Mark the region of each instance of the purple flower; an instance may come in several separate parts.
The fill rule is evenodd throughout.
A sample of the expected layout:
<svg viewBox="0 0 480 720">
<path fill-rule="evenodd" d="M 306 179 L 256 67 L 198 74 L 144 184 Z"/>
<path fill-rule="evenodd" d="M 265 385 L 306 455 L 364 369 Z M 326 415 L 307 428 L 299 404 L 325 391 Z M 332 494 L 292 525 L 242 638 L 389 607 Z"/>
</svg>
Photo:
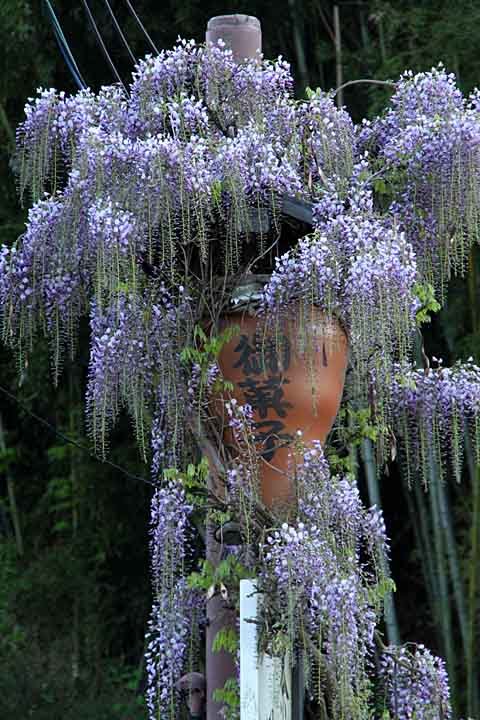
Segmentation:
<svg viewBox="0 0 480 720">
<path fill-rule="evenodd" d="M 157 489 L 152 499 L 150 540 L 154 597 L 147 635 L 146 667 L 148 680 L 147 703 L 150 719 L 160 717 L 176 720 L 178 695 L 175 684 L 180 678 L 188 660 L 188 653 L 195 627 L 204 615 L 204 599 L 188 588 L 184 576 L 184 565 L 188 549 L 187 543 L 188 517 L 193 508 L 186 501 L 185 492 L 178 481 L 172 480 L 165 486 Z"/>
<path fill-rule="evenodd" d="M 452 368 L 444 368 L 441 363 L 427 372 L 407 365 L 398 366 L 390 387 L 391 399 L 390 403 L 392 420 L 402 439 L 402 448 L 406 456 L 408 467 L 419 469 L 426 485 L 429 477 L 428 468 L 431 457 L 440 458 L 451 462 L 456 479 L 460 481 L 462 468 L 464 428 L 469 427 L 472 432 L 476 453 L 480 452 L 478 431 L 480 414 L 480 369 L 471 359 L 465 362 L 457 362 Z"/>
<path fill-rule="evenodd" d="M 382 514 L 375 508 L 367 511 L 363 508 L 357 487 L 347 478 L 331 476 L 320 442 L 304 450 L 301 462 L 297 464 L 297 486 L 299 498 L 299 516 L 270 533 L 263 548 L 263 562 L 260 575 L 260 586 L 268 596 L 271 616 L 268 621 L 295 646 L 301 645 L 306 633 L 312 643 L 318 643 L 318 651 L 322 654 L 332 693 L 332 705 L 337 712 L 348 715 L 364 695 L 369 682 L 366 672 L 372 650 L 373 634 L 380 612 L 380 596 L 375 600 L 376 577 L 374 568 L 382 566 L 378 559 L 388 550 Z M 360 561 L 361 551 L 370 554 L 372 565 L 370 570 L 364 556 Z M 313 649 L 307 645 L 304 649 L 308 654 Z"/>
<path fill-rule="evenodd" d="M 449 684 L 444 661 L 434 655 L 422 645 L 417 645 L 411 652 L 407 646 L 396 647 L 392 645 L 386 649 L 381 658 L 381 675 L 385 689 L 385 703 L 388 710 L 399 720 L 449 720 L 452 714 Z"/>
</svg>

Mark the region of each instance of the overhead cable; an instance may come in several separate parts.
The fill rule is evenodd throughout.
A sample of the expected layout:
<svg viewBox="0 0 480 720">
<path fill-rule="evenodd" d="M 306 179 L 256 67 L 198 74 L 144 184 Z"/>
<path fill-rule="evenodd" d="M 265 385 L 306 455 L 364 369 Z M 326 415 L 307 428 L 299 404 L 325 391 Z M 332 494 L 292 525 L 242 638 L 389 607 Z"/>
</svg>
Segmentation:
<svg viewBox="0 0 480 720">
<path fill-rule="evenodd" d="M 128 478 L 144 484 L 156 487 L 156 483 L 146 478 L 132 474 L 124 468 L 113 462 L 100 457 L 87 447 L 55 428 L 49 421 L 35 413 L 23 402 L 19 398 L 0 384 L 0 391 L 11 400 L 24 410 L 28 415 L 47 428 L 53 433 L 67 443 L 72 445 L 88 455 L 93 459 L 110 466 Z"/>
<path fill-rule="evenodd" d="M 136 64 L 137 61 L 132 51 L 124 34 L 112 9 L 109 0 L 103 0 L 106 6 L 114 24 L 116 29 L 119 34 L 122 41 L 133 63 Z"/>
<path fill-rule="evenodd" d="M 55 36 L 61 52 L 70 71 L 79 89 L 86 89 L 87 85 L 84 80 L 69 46 L 56 15 L 52 6 L 50 0 L 45 0 L 46 9 L 54 31 Z"/>
<path fill-rule="evenodd" d="M 159 50 L 158 50 L 149 34 L 140 19 L 134 8 L 129 0 L 125 0 L 126 3 L 131 13 L 135 19 L 137 23 L 143 32 L 152 48 L 157 55 L 159 54 Z"/>
<path fill-rule="evenodd" d="M 111 68 L 114 75 L 125 91 L 127 92 L 126 86 L 125 86 L 117 69 L 110 55 L 99 30 L 89 6 L 86 0 L 81 0 L 84 7 L 99 44 L 106 59 Z"/>
</svg>

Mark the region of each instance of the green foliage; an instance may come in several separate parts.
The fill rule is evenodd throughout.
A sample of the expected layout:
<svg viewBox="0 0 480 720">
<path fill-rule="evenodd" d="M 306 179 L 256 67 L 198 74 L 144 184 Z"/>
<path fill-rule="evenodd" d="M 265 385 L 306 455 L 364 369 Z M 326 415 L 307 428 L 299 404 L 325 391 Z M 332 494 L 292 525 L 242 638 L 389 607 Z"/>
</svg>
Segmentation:
<svg viewBox="0 0 480 720">
<path fill-rule="evenodd" d="M 380 421 L 373 418 L 371 407 L 356 409 L 348 405 L 339 412 L 339 422 L 342 423 L 342 429 L 343 437 L 347 446 L 360 446 L 363 439 L 368 439 L 375 443 L 381 434 L 386 432 L 386 428 Z"/>
<path fill-rule="evenodd" d="M 228 720 L 240 720 L 240 690 L 238 680 L 235 678 L 230 678 L 225 683 L 224 688 L 214 690 L 214 701 L 223 703 L 224 707 L 224 717 Z"/>
<path fill-rule="evenodd" d="M 205 559 L 200 560 L 200 572 L 194 572 L 189 575 L 188 581 L 190 587 L 209 592 L 221 592 L 224 588 L 233 590 L 238 587 L 240 580 L 250 578 L 251 574 L 245 566 L 244 567 L 235 555 L 229 555 L 216 566 L 209 561 Z"/>
<path fill-rule="evenodd" d="M 333 473 L 336 474 L 353 474 L 355 469 L 354 462 L 351 455 L 342 455 L 336 451 L 333 446 L 328 446 L 326 449 L 326 456 Z"/>
<path fill-rule="evenodd" d="M 420 303 L 420 306 L 416 313 L 416 320 L 418 327 L 425 323 L 430 323 L 431 319 L 430 314 L 440 312 L 441 307 L 440 303 L 435 298 L 435 288 L 429 283 L 421 284 L 417 283 L 415 287 L 415 294 Z"/>
<path fill-rule="evenodd" d="M 187 500 L 195 507 L 201 507 L 205 505 L 206 499 L 206 486 L 209 469 L 208 461 L 204 456 L 198 464 L 189 463 L 185 472 L 182 472 L 174 468 L 169 468 L 163 471 L 163 475 L 166 480 L 171 480 L 176 479 L 180 481 L 185 489 Z"/>
<path fill-rule="evenodd" d="M 224 345 L 231 341 L 239 332 L 239 326 L 228 327 L 225 331 L 218 336 L 208 337 L 202 327 L 198 325 L 194 329 L 194 339 L 195 345 L 184 349 L 181 354 L 181 359 L 185 362 L 193 364 L 198 364 L 202 369 L 217 359 Z"/>
<path fill-rule="evenodd" d="M 389 577 L 383 577 L 371 592 L 374 592 L 375 594 L 371 599 L 372 603 L 378 603 L 386 598 L 390 594 L 396 592 L 396 585 L 393 579 Z"/>
<path fill-rule="evenodd" d="M 212 363 L 216 362 L 223 347 L 239 334 L 239 327 L 235 325 L 227 328 L 220 335 L 216 336 L 208 337 L 202 327 L 197 325 L 194 329 L 194 345 L 189 347 L 184 348 L 181 354 L 181 359 L 185 364 L 196 365 L 200 368 L 200 395 L 207 378 L 209 369 Z M 232 383 L 218 378 L 214 391 L 232 391 L 233 387 Z"/>
<path fill-rule="evenodd" d="M 9 468 L 15 461 L 17 456 L 15 448 L 7 448 L 3 449 L 0 449 L 0 473 L 5 473 Z"/>
<path fill-rule="evenodd" d="M 233 628 L 223 628 L 217 632 L 213 642 L 212 648 L 213 652 L 220 652 L 222 650 L 236 657 L 239 647 L 239 639 L 238 634 Z"/>
</svg>

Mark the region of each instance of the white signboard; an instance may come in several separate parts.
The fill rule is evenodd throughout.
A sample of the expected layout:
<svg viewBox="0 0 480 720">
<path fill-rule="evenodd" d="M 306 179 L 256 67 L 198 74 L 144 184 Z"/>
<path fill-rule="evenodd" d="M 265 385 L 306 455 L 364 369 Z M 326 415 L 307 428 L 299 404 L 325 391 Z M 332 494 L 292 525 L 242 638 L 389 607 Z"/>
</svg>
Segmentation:
<svg viewBox="0 0 480 720">
<path fill-rule="evenodd" d="M 256 589 L 256 584 L 254 580 L 242 580 L 240 584 L 240 700 L 241 720 L 291 720 L 291 672 L 287 659 L 273 658 L 266 655 L 258 656 L 258 646 L 257 621 L 261 604 L 261 596 Z"/>
</svg>

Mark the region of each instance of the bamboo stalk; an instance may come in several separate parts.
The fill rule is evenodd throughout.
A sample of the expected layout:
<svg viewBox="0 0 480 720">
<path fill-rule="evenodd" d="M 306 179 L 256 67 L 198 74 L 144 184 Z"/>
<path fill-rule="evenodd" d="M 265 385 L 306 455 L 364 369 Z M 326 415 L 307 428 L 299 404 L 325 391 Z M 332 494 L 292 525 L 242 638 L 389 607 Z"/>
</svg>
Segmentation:
<svg viewBox="0 0 480 720">
<path fill-rule="evenodd" d="M 370 42 L 367 23 L 366 20 L 364 8 L 360 4 L 359 9 L 360 33 L 364 50 L 368 50 L 370 46 Z"/>
<path fill-rule="evenodd" d="M 78 681 L 80 670 L 79 671 L 80 642 L 79 638 L 80 634 L 79 629 L 80 618 L 78 593 L 76 591 L 73 598 L 72 641 L 72 658 L 71 662 L 72 678 L 74 684 Z M 77 548 L 78 524 L 79 524 L 77 498 L 77 476 L 75 463 L 76 459 L 74 450 L 72 446 L 70 449 L 70 472 L 71 494 L 72 530 L 73 553 L 77 553 Z M 75 420 L 74 416 L 75 404 L 75 398 L 73 378 L 71 371 L 69 386 L 69 428 L 70 436 L 75 436 Z"/>
<path fill-rule="evenodd" d="M 7 467 L 6 473 L 7 489 L 9 501 L 9 507 L 14 531 L 17 553 L 20 558 L 24 555 L 24 547 L 20 521 L 16 500 L 14 481 Z M 4 453 L 6 452 L 6 445 L 2 417 L 0 412 L 0 451 Z"/>
<path fill-rule="evenodd" d="M 362 457 L 365 469 L 369 499 L 370 505 L 374 505 L 380 510 L 382 509 L 381 498 L 376 465 L 371 440 L 365 437 L 362 441 Z M 400 635 L 393 593 L 391 592 L 386 595 L 384 608 L 386 632 L 389 644 L 400 645 Z M 382 571 L 386 577 L 390 577 L 390 572 L 388 560 L 385 556 L 382 563 Z"/>
<path fill-rule="evenodd" d="M 430 532 L 424 501 L 424 494 L 420 488 L 418 482 L 414 483 L 414 489 L 413 493 L 408 487 L 408 483 L 405 480 L 404 485 L 404 490 L 416 540 L 416 545 L 419 551 L 420 558 L 424 580 L 427 588 L 427 593 L 431 607 L 434 607 L 435 599 L 437 596 L 437 592 L 435 588 L 434 571 L 433 569 L 434 565 L 431 551 Z"/>
<path fill-rule="evenodd" d="M 387 59 L 386 50 L 385 38 L 383 22 L 381 15 L 380 14 L 377 21 L 379 41 L 380 51 L 381 60 L 383 65 L 385 64 Z"/>
<path fill-rule="evenodd" d="M 431 515 L 433 532 L 433 543 L 435 558 L 435 569 L 438 586 L 438 598 L 437 603 L 446 663 L 450 681 L 452 697 L 455 697 L 455 662 L 452 631 L 451 612 L 448 583 L 448 577 L 445 565 L 445 551 L 440 520 L 440 512 L 437 487 L 439 480 L 432 448 L 430 449 L 428 466 L 430 511 Z"/>
<path fill-rule="evenodd" d="M 446 553 L 454 594 L 460 629 L 460 632 L 465 653 L 467 655 L 468 637 L 468 631 L 467 610 L 465 602 L 465 588 L 462 580 L 457 549 L 457 545 L 454 534 L 450 508 L 444 482 L 439 479 L 437 485 L 440 524 L 445 544 Z"/>
<path fill-rule="evenodd" d="M 470 533 L 470 547 L 468 593 L 468 639 L 466 659 L 467 671 L 467 710 L 469 718 L 477 716 L 480 710 L 480 693 L 477 676 L 477 660 L 475 649 L 478 624 L 480 549 L 480 468 L 476 465 L 472 446 L 469 434 L 465 432 L 465 446 L 468 469 L 472 486 L 473 499 L 472 518 Z"/>
<path fill-rule="evenodd" d="M 336 99 L 338 108 L 343 106 L 343 91 L 342 87 L 343 83 L 342 47 L 342 45 L 339 6 L 334 4 L 333 11 L 335 44 L 336 70 L 336 86 L 337 90 Z"/>
<path fill-rule="evenodd" d="M 299 76 L 301 80 L 302 88 L 303 89 L 309 85 L 309 75 L 301 29 L 300 24 L 300 18 L 298 10 L 296 0 L 288 0 L 290 10 L 290 14 L 293 27 L 293 36 Z"/>
<path fill-rule="evenodd" d="M 0 125 L 3 126 L 7 139 L 9 148 L 15 148 L 15 133 L 9 120 L 3 105 L 0 101 Z"/>
</svg>

